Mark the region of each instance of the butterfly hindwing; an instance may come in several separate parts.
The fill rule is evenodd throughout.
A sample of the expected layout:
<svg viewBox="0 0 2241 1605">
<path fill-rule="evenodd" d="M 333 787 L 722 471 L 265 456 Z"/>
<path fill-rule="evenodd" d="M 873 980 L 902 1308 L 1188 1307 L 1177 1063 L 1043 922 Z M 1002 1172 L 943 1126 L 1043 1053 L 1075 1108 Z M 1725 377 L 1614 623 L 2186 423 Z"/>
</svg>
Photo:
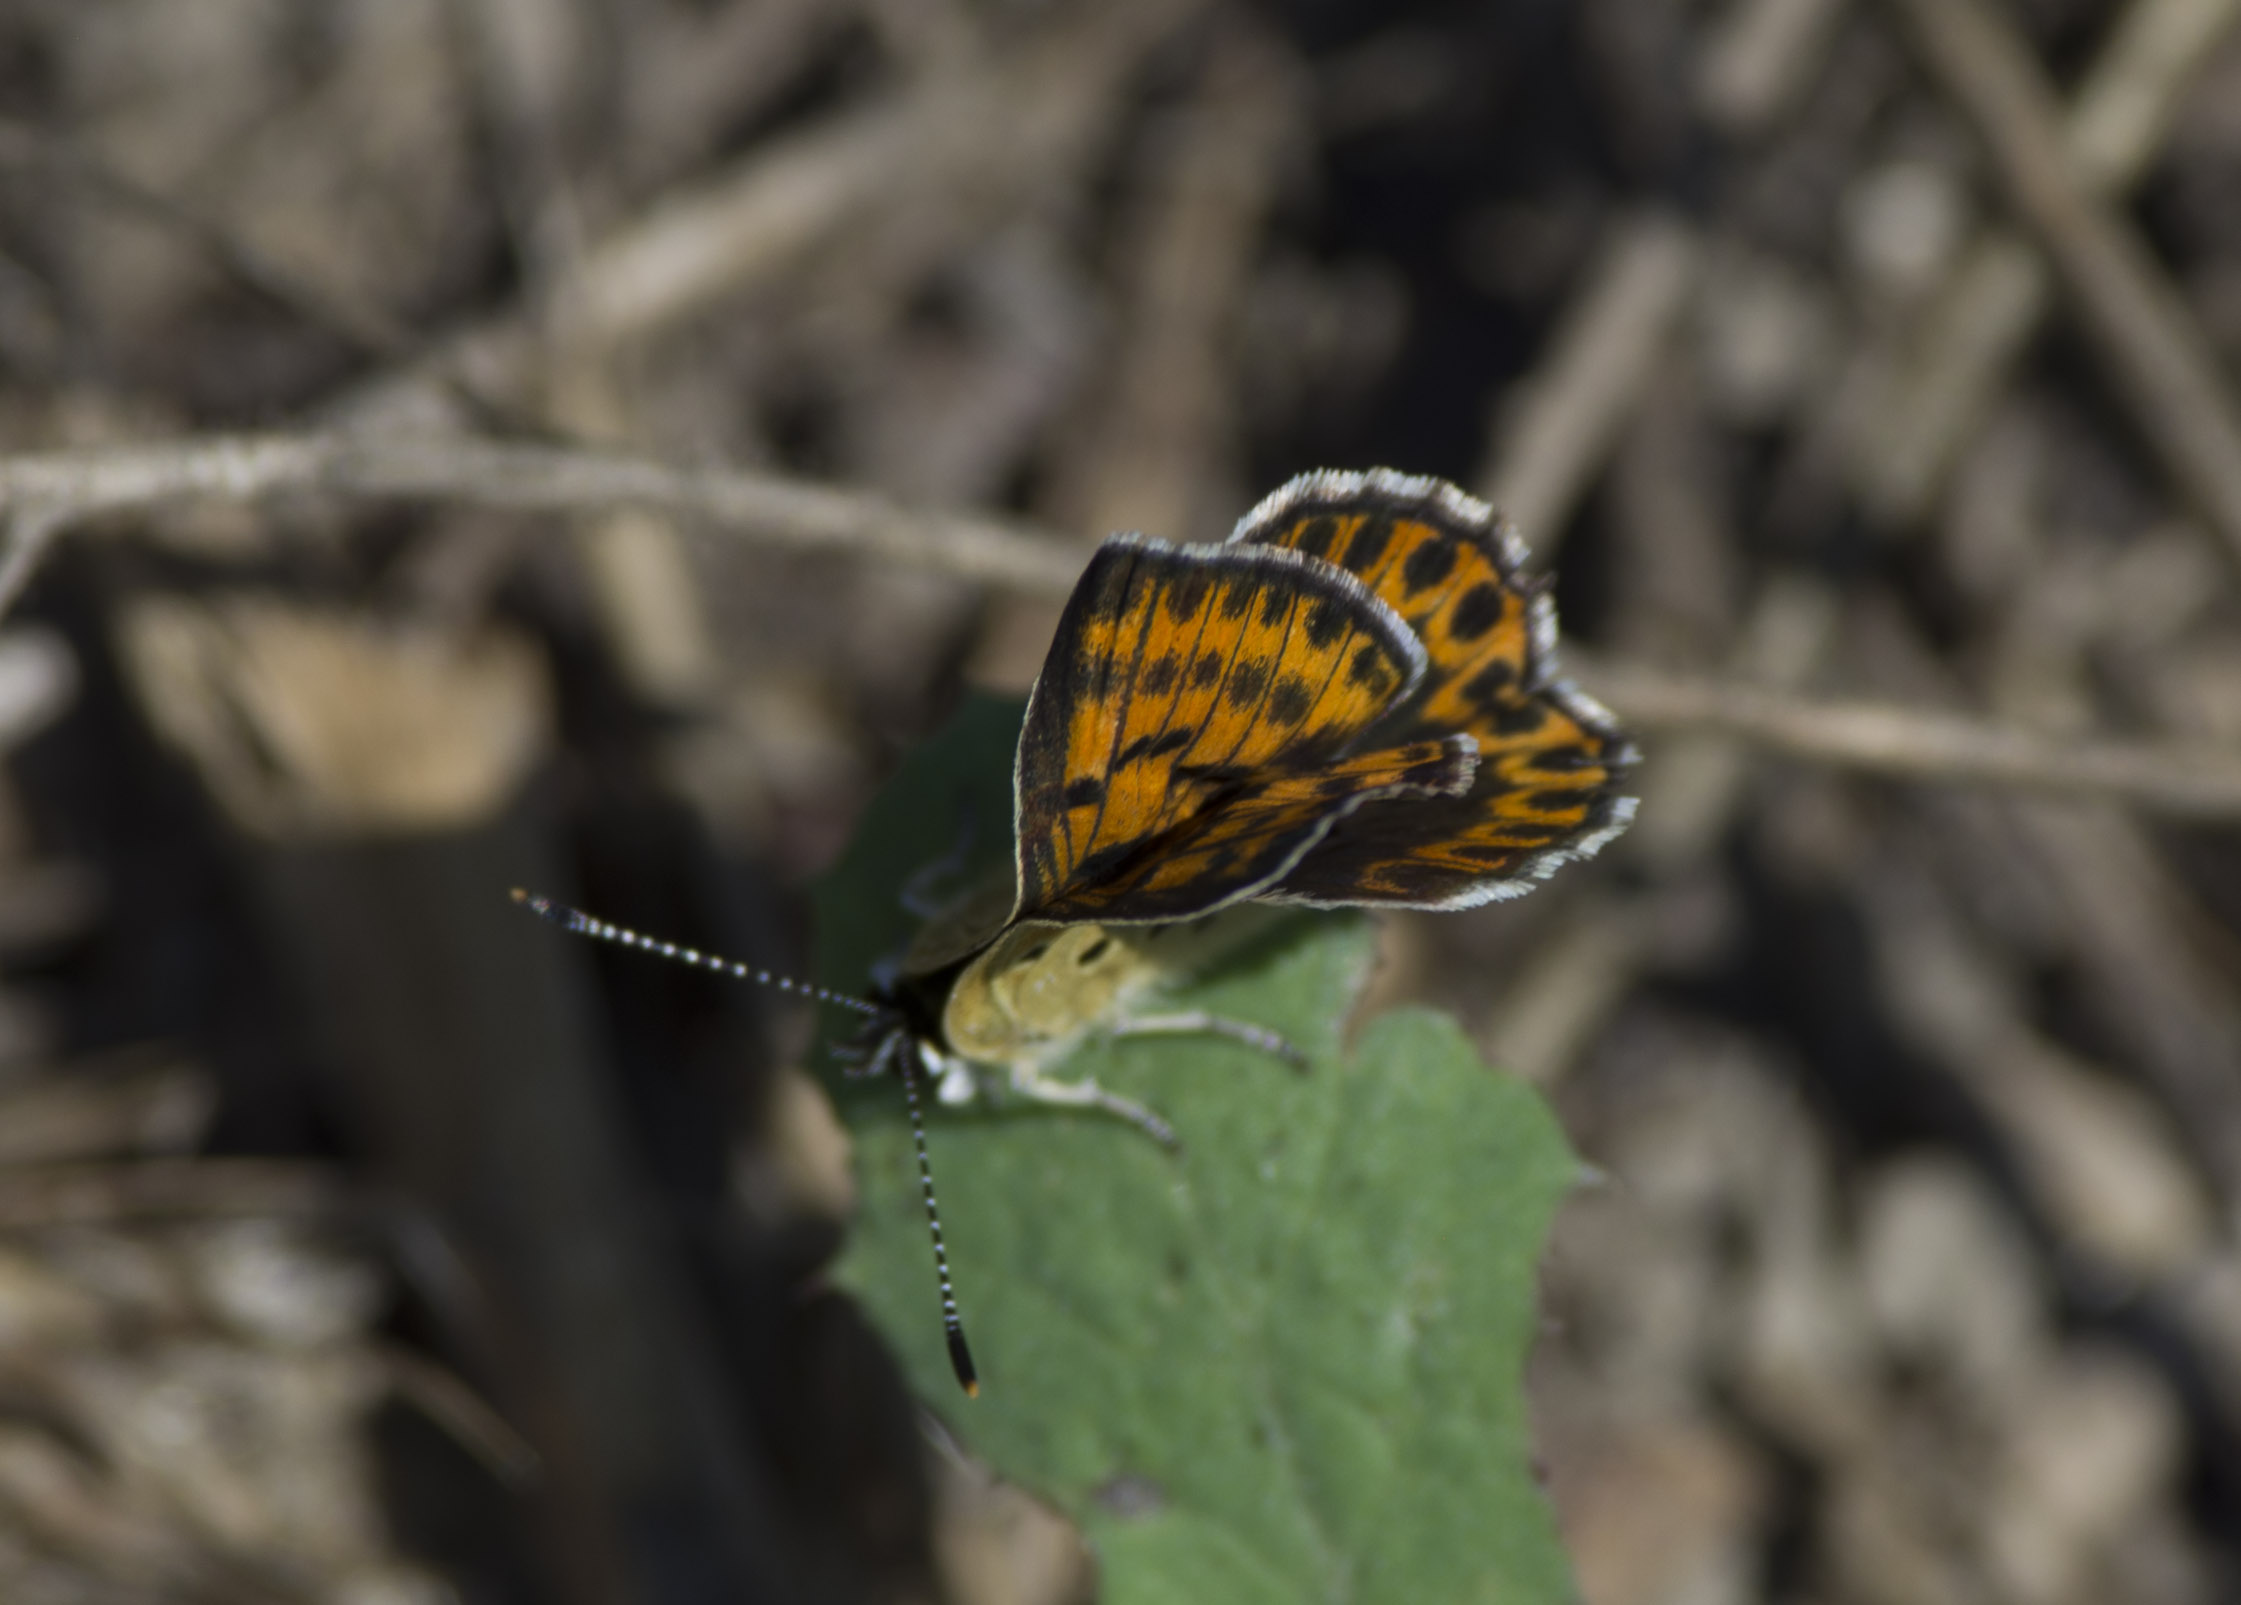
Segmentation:
<svg viewBox="0 0 2241 1605">
<path fill-rule="evenodd" d="M 1312 851 L 1267 894 L 1274 900 L 1320 905 L 1461 908 L 1525 892 L 1563 863 L 1593 853 L 1631 818 L 1634 799 L 1616 790 L 1616 765 L 1595 750 L 1605 744 L 1597 726 L 1558 704 L 1538 739 L 1482 756 L 1473 790 L 1464 797 L 1373 804 L 1334 823 Z M 1589 732 L 1589 743 L 1568 744 L 1565 731 Z"/>
<path fill-rule="evenodd" d="M 1069 601 L 1027 709 L 1015 774 L 1019 894 L 1014 920 L 1167 920 L 1203 913 L 1265 889 L 1322 836 L 1347 803 L 1336 793 L 1317 807 L 1287 794 L 1256 811 L 1252 797 L 1280 779 L 1328 773 L 1366 731 L 1413 695 L 1426 670 L 1426 652 L 1399 617 L 1350 574 L 1311 557 L 1274 547 L 1177 547 L 1133 535 L 1102 544 Z M 1358 789 L 1388 795 L 1363 774 Z"/>
<path fill-rule="evenodd" d="M 1634 751 L 1604 709 L 1556 677 L 1554 607 L 1539 585 L 1523 576 L 1524 549 L 1491 508 L 1444 482 L 1377 471 L 1304 475 L 1273 494 L 1239 524 L 1232 546 L 1298 551 L 1346 569 L 1398 614 L 1424 647 L 1429 662 L 1417 695 L 1371 738 L 1400 744 L 1460 731 L 1476 739 L 1480 764 L 1467 796 L 1374 801 L 1339 820 L 1267 896 L 1295 902 L 1455 908 L 1521 892 L 1566 860 L 1592 852 L 1631 817 L 1632 801 L 1617 790 Z"/>
<path fill-rule="evenodd" d="M 1477 765 L 1476 744 L 1465 735 L 1356 754 L 1297 772 L 1262 771 L 1217 794 L 1189 823 L 1101 878 L 1093 891 L 1078 894 L 1065 905 L 1069 917 L 1088 917 L 1091 909 L 1105 909 L 1107 919 L 1173 918 L 1168 909 L 1196 911 L 1208 886 L 1266 886 L 1361 804 L 1397 797 L 1446 798 L 1467 794 Z"/>
</svg>

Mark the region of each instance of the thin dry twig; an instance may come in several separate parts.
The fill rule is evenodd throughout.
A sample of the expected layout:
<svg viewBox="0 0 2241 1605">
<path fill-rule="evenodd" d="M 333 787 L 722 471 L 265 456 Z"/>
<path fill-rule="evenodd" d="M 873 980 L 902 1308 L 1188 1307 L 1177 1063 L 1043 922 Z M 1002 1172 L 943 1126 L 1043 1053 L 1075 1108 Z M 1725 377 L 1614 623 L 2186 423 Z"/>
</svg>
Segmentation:
<svg viewBox="0 0 2241 1605">
<path fill-rule="evenodd" d="M 1746 0 L 1727 9 L 1709 29 L 1697 72 L 1697 99 L 1707 119 L 1732 135 L 1751 135 L 1765 129 L 1795 103 L 1822 64 L 1845 13 L 1846 0 Z"/>
<path fill-rule="evenodd" d="M 1158 530 L 1185 539 L 1204 531 L 1234 493 L 1224 478 L 1235 458 L 1240 397 L 1225 354 L 1264 234 L 1267 210 L 1287 151 L 1297 145 L 1297 99 L 1281 52 L 1252 29 L 1216 32 L 1190 102 L 1155 125 L 1134 163 L 1142 169 L 1114 251 L 1121 294 L 1108 344 L 1112 359 L 1079 426 L 1060 437 L 1041 504 L 1046 516 L 1088 538 L 1108 529 Z M 1056 620 L 1055 606 L 1036 600 L 1000 608 L 986 621 L 970 672 L 977 683 L 1019 689 L 1032 682 Z"/>
<path fill-rule="evenodd" d="M 1864 495 L 1887 518 L 1904 522 L 1920 515 L 2003 391 L 2008 375 L 2055 300 L 2049 265 L 2031 243 L 2009 227 L 1994 225 L 1982 229 L 1914 322 L 1902 364 L 1860 436 L 1857 469 Z M 2135 186 L 2164 144 L 2179 106 L 2212 55 L 2214 45 L 2241 15 L 2241 0 L 2133 0 L 2078 86 L 2064 114 L 2063 138 L 2079 182 L 2106 201 L 2118 200 Z"/>
<path fill-rule="evenodd" d="M 149 509 L 180 500 L 254 501 L 303 492 L 442 502 L 521 512 L 584 513 L 638 506 L 779 546 L 905 563 L 1032 594 L 1064 597 L 1079 571 L 1081 556 L 1053 539 L 987 517 L 907 508 L 877 496 L 749 470 L 681 468 L 626 454 L 469 441 L 313 435 L 220 438 L 0 459 L 0 513 L 38 506 L 70 526 L 102 514 Z"/>
<path fill-rule="evenodd" d="M 384 1345 L 377 1351 L 392 1388 L 511 1488 L 522 1488 L 538 1478 L 543 1462 L 535 1448 L 491 1404 L 453 1372 L 413 1351 L 396 1345 Z"/>
<path fill-rule="evenodd" d="M 396 372 L 346 397 L 336 411 L 351 420 L 425 418 L 457 389 L 488 402 L 518 403 L 546 362 L 649 338 L 802 262 L 850 221 L 887 202 L 899 190 L 956 190 L 962 206 L 1031 182 L 1093 140 L 1113 102 L 1112 88 L 1140 56 L 1186 13 L 1192 0 L 1161 0 L 1156 4 L 1098 8 L 1051 28 L 984 67 L 939 76 L 907 93 L 766 144 L 726 172 L 665 197 L 643 216 L 591 246 L 550 305 L 511 308 L 442 342 L 428 361 Z"/>
<path fill-rule="evenodd" d="M 2212 347 L 2137 233 L 2097 198 L 2065 148 L 2061 111 L 2043 72 L 2011 29 L 1977 0 L 1890 0 L 1905 18 L 1937 78 L 1974 120 L 1989 147 L 2013 205 L 2039 238 L 2149 443 L 2235 553 L 2241 558 L 2241 414 L 2209 355 Z"/>
<path fill-rule="evenodd" d="M 454 503 L 558 515 L 640 506 L 764 544 L 914 565 L 1031 596 L 1064 597 L 1080 572 L 1080 549 L 1058 536 L 983 516 L 909 508 L 878 496 L 750 470 L 672 467 L 642 457 L 539 446 L 332 436 L 223 438 L 0 459 L 0 510 L 36 508 L 59 529 L 96 516 L 202 497 L 244 502 L 309 492 Z M 2189 818 L 2241 818 L 2241 761 L 2199 748 L 2132 742 L 2055 741 L 2013 727 L 1888 704 L 1820 702 L 1745 684 L 1681 677 L 1656 667 L 1610 662 L 1581 676 L 1621 714 L 1644 729 L 1725 733 L 1792 756 L 1920 779 L 2098 793 Z"/>
<path fill-rule="evenodd" d="M 1699 246 L 1688 226 L 1667 214 L 1647 213 L 1626 219 L 1614 230 L 1601 264 L 1557 328 L 1540 366 L 1514 393 L 1497 421 L 1491 461 L 1479 489 L 1527 532 L 1544 561 L 1564 537 L 1571 512 L 1600 467 L 1675 326 L 1698 274 Z"/>
<path fill-rule="evenodd" d="M 1185 538 L 1204 521 L 1237 432 L 1235 382 L 1225 357 L 1284 157 L 1296 131 L 1294 99 L 1283 54 L 1255 32 L 1240 28 L 1215 37 L 1192 101 L 1157 126 L 1139 163 L 1145 170 L 1118 258 L 1125 297 L 1095 415 L 1058 466 L 1048 505 L 1089 528 L 1155 528 Z"/>
<path fill-rule="evenodd" d="M 1608 663 L 1583 671 L 1580 677 L 1633 724 L 1645 730 L 1689 730 L 1729 733 L 1785 755 L 1913 779 L 2013 786 L 2111 796 L 2175 815 L 2208 819 L 2241 817 L 2241 759 L 2206 748 L 2136 742 L 2054 739 L 2009 725 L 1888 703 L 1819 700 L 1727 681 L 1682 676 L 1645 666 Z"/>
<path fill-rule="evenodd" d="M 192 243 L 245 285 L 315 325 L 375 355 L 392 360 L 402 359 L 413 346 L 409 332 L 382 309 L 332 286 L 317 283 L 223 225 L 200 214 L 176 196 L 155 191 L 74 144 L 24 123 L 0 118 L 0 169 L 47 171 L 80 190 L 149 219 Z"/>
<path fill-rule="evenodd" d="M 0 537 L 0 618 L 6 615 L 29 582 L 53 541 L 69 520 L 67 509 L 30 499 L 8 512 Z"/>
</svg>

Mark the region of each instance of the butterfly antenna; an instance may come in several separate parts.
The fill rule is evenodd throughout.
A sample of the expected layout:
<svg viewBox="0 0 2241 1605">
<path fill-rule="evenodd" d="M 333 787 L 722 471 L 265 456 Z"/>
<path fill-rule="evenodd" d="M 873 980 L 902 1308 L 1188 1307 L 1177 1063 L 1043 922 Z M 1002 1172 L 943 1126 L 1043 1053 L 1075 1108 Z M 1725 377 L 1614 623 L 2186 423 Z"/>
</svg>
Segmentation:
<svg viewBox="0 0 2241 1605">
<path fill-rule="evenodd" d="M 846 1008 L 874 1017 L 887 1017 L 891 1012 L 869 1001 L 705 953 L 596 918 L 577 909 L 515 887 L 510 898 L 543 919 L 573 933 L 650 953 L 660 957 Z M 920 1095 L 924 1066 L 916 1044 L 900 1031 L 891 1034 L 880 1050 L 881 1058 L 895 1056 L 905 1093 L 922 1192 L 932 1243 L 948 1351 L 956 1378 L 968 1396 L 978 1396 L 978 1376 L 959 1317 L 935 1195 Z"/>
<path fill-rule="evenodd" d="M 904 1088 L 937 1274 L 948 1353 L 956 1378 L 967 1397 L 977 1397 L 979 1390 L 977 1374 L 956 1305 L 930 1165 L 920 1095 L 924 1064 L 915 1042 L 902 1041 L 898 1046 L 901 1080 Z"/>
<path fill-rule="evenodd" d="M 888 1011 L 869 1001 L 660 939 L 595 918 L 580 910 L 515 887 L 511 899 L 539 917 L 573 933 L 650 953 L 656 956 L 877 1017 L 886 1015 Z"/>
</svg>

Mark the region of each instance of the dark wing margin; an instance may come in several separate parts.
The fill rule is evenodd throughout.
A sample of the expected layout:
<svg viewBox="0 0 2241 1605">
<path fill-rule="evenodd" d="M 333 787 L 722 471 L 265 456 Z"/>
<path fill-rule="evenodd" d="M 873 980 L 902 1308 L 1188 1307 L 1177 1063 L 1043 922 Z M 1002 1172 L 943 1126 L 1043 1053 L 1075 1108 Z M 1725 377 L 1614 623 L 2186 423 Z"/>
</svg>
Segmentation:
<svg viewBox="0 0 2241 1605">
<path fill-rule="evenodd" d="M 1366 730 L 1413 696 L 1426 672 L 1426 653 L 1406 624 L 1352 575 L 1308 555 L 1276 548 L 1183 547 L 1125 534 L 1100 546 L 1068 601 L 1028 706 L 1015 769 L 1018 882 L 1014 919 L 1130 921 L 1187 917 L 1247 897 L 1268 884 L 1323 832 L 1330 809 L 1143 904 L 1142 865 L 1187 843 L 1210 806 L 1249 790 L 1257 773 L 1307 771 L 1343 756 Z"/>
</svg>

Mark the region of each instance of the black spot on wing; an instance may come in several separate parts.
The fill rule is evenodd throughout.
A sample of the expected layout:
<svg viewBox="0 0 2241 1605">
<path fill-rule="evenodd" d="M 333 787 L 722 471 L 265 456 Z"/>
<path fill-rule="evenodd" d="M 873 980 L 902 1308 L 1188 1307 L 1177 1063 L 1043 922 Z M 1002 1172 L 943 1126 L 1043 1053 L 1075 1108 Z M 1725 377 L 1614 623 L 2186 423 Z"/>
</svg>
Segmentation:
<svg viewBox="0 0 2241 1605">
<path fill-rule="evenodd" d="M 1514 704 L 1495 703 L 1483 710 L 1487 723 L 1499 737 L 1513 738 L 1529 735 L 1541 728 L 1550 716 L 1548 709 L 1538 703 L 1522 702 Z"/>
<path fill-rule="evenodd" d="M 1186 748 L 1196 739 L 1198 732 L 1195 727 L 1179 727 L 1155 734 L 1137 738 L 1120 751 L 1115 761 L 1115 767 L 1125 767 L 1135 763 L 1168 755 Z"/>
<path fill-rule="evenodd" d="M 1213 685 L 1220 679 L 1224 661 L 1217 649 L 1209 648 L 1203 651 L 1193 666 L 1190 678 L 1190 685 L 1193 690 L 1204 690 Z"/>
<path fill-rule="evenodd" d="M 1170 616 L 1179 623 L 1187 622 L 1196 617 L 1207 601 L 1210 582 L 1204 573 L 1192 569 L 1179 574 L 1168 587 L 1165 597 L 1165 605 Z"/>
<path fill-rule="evenodd" d="M 1271 667 L 1269 659 L 1243 659 L 1231 668 L 1224 696 L 1232 706 L 1243 708 L 1257 702 L 1266 690 L 1270 681 Z"/>
<path fill-rule="evenodd" d="M 1392 666 L 1384 652 L 1376 644 L 1366 643 L 1356 650 L 1348 666 L 1348 678 L 1355 684 L 1374 690 L 1381 690 L 1393 685 L 1395 678 Z"/>
<path fill-rule="evenodd" d="M 1465 591 L 1455 604 L 1449 616 L 1448 626 L 1453 635 L 1464 641 L 1474 641 L 1485 635 L 1499 622 L 1503 612 L 1503 598 L 1501 588 L 1491 581 L 1482 581 Z"/>
<path fill-rule="evenodd" d="M 1503 697 L 1516 682 L 1515 668 L 1507 662 L 1495 661 L 1487 665 L 1469 680 L 1463 688 L 1466 696 L 1476 702 L 1491 702 Z"/>
<path fill-rule="evenodd" d="M 1335 600 L 1324 598 L 1312 604 L 1306 616 L 1305 631 L 1309 644 L 1318 650 L 1327 650 L 1347 631 L 1350 622 L 1344 609 Z"/>
<path fill-rule="evenodd" d="M 1069 808 L 1094 806 L 1102 801 L 1106 792 L 1106 785 L 1102 778 L 1094 776 L 1081 776 L 1067 783 L 1062 796 L 1065 804 Z"/>
<path fill-rule="evenodd" d="M 1167 652 L 1154 659 L 1144 670 L 1141 687 L 1148 696 L 1163 697 L 1172 692 L 1179 678 L 1180 666 L 1176 653 Z"/>
<path fill-rule="evenodd" d="M 1279 723 L 1296 724 L 1305 719 L 1313 705 L 1312 688 L 1304 678 L 1296 675 L 1287 675 L 1279 680 L 1269 697 L 1268 706 L 1270 716 Z"/>
<path fill-rule="evenodd" d="M 1176 779 L 1213 786 L 1229 787 L 1251 780 L 1255 772 L 1251 769 L 1225 764 L 1177 764 L 1171 773 Z"/>
<path fill-rule="evenodd" d="M 1403 566 L 1403 580 L 1408 591 L 1412 594 L 1439 584 L 1452 572 L 1458 557 L 1456 543 L 1444 537 L 1426 541 L 1410 553 Z"/>
<path fill-rule="evenodd" d="M 1144 849 L 1145 844 L 1138 840 L 1110 844 L 1085 856 L 1075 869 L 1072 881 L 1075 887 L 1091 887 L 1108 878 L 1111 874 Z"/>
<path fill-rule="evenodd" d="M 1251 576 L 1237 575 L 1226 579 L 1222 587 L 1218 611 L 1221 620 L 1233 622 L 1242 617 L 1249 611 L 1258 586 Z"/>
<path fill-rule="evenodd" d="M 1366 572 L 1381 560 L 1393 537 L 1394 525 L 1390 516 L 1372 514 L 1356 532 L 1348 544 L 1343 558 L 1344 566 L 1358 574 Z"/>
<path fill-rule="evenodd" d="M 1292 596 L 1283 588 L 1271 586 L 1263 592 L 1259 616 L 1260 625 L 1272 627 L 1283 621 L 1291 604 Z"/>
<path fill-rule="evenodd" d="M 1326 557 L 1338 533 L 1338 524 L 1332 516 L 1322 515 L 1310 519 L 1300 527 L 1297 536 L 1288 543 L 1295 549 L 1312 556 Z"/>
</svg>

